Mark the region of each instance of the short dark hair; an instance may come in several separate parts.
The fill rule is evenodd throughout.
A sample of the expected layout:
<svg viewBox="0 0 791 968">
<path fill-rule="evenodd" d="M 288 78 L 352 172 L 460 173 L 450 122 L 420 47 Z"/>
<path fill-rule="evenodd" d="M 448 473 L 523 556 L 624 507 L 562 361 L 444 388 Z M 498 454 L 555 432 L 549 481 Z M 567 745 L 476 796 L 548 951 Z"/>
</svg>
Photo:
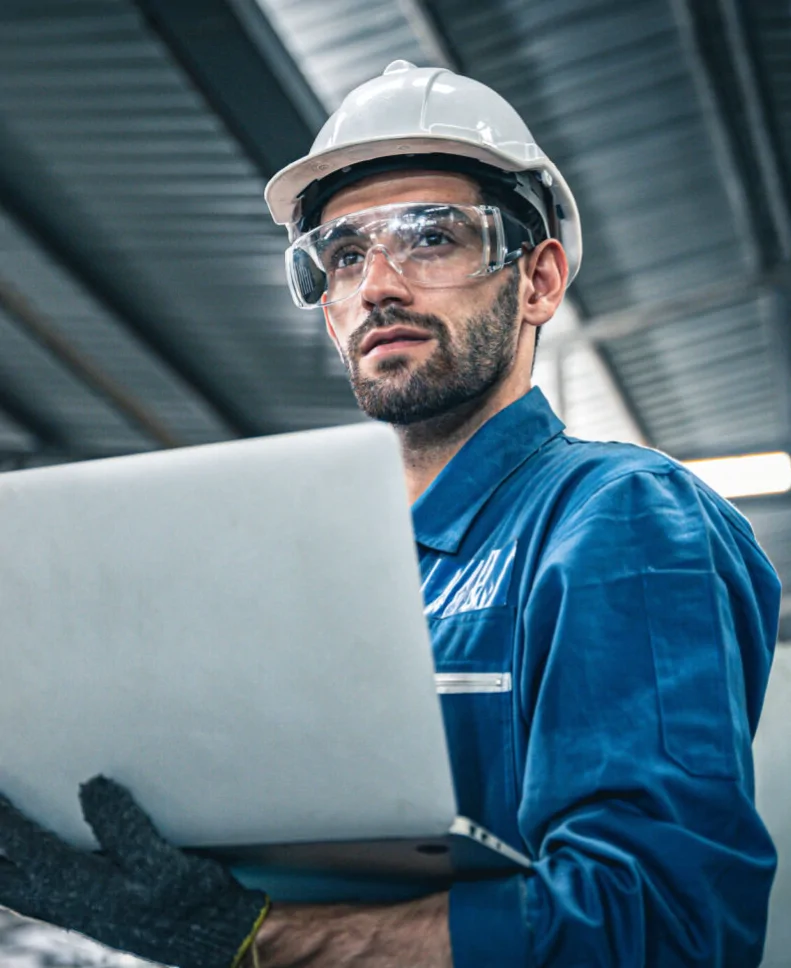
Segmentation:
<svg viewBox="0 0 791 968">
<path fill-rule="evenodd" d="M 525 242 L 529 242 L 532 236 L 533 247 L 538 245 L 549 237 L 544 220 L 537 208 L 525 201 L 520 204 L 513 204 L 522 200 L 513 195 L 506 197 L 505 192 L 501 193 L 486 187 L 479 187 L 480 204 L 497 207 L 503 212 L 509 215 L 528 229 L 526 234 Z"/>
<path fill-rule="evenodd" d="M 536 208 L 526 201 L 517 206 L 513 204 L 513 200 L 522 201 L 512 196 L 505 199 L 501 193 L 489 188 L 479 187 L 479 204 L 498 207 L 501 211 L 510 215 L 530 231 L 526 234 L 526 242 L 529 242 L 531 232 L 534 248 L 549 237 L 543 218 Z M 542 329 L 536 326 L 534 349 L 534 354 L 538 347 Z M 514 264 L 514 271 L 518 273 L 518 262 Z"/>
</svg>

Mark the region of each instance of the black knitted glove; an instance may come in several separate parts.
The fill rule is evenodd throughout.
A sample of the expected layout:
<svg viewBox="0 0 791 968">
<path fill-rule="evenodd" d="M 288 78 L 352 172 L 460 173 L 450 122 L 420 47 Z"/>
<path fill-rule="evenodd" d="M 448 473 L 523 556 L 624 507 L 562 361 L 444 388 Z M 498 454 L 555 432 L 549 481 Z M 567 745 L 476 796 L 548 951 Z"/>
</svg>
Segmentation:
<svg viewBox="0 0 791 968">
<path fill-rule="evenodd" d="M 159 963 L 187 968 L 230 968 L 239 964 L 270 907 L 267 894 L 243 888 L 222 865 L 211 860 L 188 855 L 164 841 L 125 788 L 105 777 L 95 777 L 79 789 L 83 813 L 103 850 L 100 855 L 74 849 L 21 814 L 4 796 L 0 795 L 0 849 L 7 859 L 0 861 L 0 903 L 22 915 L 79 932 L 107 946 Z"/>
</svg>

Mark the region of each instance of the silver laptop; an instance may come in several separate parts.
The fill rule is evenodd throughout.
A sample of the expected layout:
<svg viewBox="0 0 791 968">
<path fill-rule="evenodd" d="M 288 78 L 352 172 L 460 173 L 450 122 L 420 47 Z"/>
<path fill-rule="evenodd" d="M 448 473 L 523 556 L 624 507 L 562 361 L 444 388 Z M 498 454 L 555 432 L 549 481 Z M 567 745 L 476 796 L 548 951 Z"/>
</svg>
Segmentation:
<svg viewBox="0 0 791 968">
<path fill-rule="evenodd" d="M 332 900 L 355 896 L 375 882 L 408 886 L 529 866 L 529 860 L 457 812 L 397 439 L 386 425 L 367 424 L 0 474 L 0 613 L 4 625 L 0 673 L 0 789 L 31 815 L 80 847 L 95 846 L 77 807 L 77 785 L 99 771 L 129 786 L 167 838 L 179 846 L 209 851 L 234 866 L 245 881 L 266 884 L 275 896 Z"/>
</svg>

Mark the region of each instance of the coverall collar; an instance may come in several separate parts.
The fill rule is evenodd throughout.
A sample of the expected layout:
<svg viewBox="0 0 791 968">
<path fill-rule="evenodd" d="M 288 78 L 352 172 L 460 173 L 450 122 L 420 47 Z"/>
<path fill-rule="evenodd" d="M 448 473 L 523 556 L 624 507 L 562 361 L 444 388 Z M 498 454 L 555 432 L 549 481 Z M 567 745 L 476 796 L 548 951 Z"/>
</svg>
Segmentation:
<svg viewBox="0 0 791 968">
<path fill-rule="evenodd" d="M 439 552 L 455 554 L 476 516 L 502 482 L 544 444 L 564 430 L 564 424 L 554 413 L 540 389 L 534 386 L 529 392 L 493 416 L 476 431 L 412 506 L 413 524 L 416 540 L 423 546 Z"/>
</svg>

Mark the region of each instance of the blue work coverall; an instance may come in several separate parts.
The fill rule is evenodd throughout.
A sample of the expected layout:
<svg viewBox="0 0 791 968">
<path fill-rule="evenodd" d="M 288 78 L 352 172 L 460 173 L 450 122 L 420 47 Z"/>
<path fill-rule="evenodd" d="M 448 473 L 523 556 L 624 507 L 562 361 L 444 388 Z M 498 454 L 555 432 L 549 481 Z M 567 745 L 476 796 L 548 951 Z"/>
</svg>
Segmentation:
<svg viewBox="0 0 791 968">
<path fill-rule="evenodd" d="M 760 963 L 776 853 L 755 809 L 751 741 L 758 723 L 777 632 L 780 583 L 743 516 L 684 468 L 660 452 L 623 444 L 586 442 L 568 437 L 538 387 L 483 424 L 412 507 L 437 672 L 456 674 L 442 701 L 460 810 L 533 858 L 533 872 L 452 886 L 450 894 L 450 930 L 455 968 L 595 968 L 749 967 Z"/>
</svg>

